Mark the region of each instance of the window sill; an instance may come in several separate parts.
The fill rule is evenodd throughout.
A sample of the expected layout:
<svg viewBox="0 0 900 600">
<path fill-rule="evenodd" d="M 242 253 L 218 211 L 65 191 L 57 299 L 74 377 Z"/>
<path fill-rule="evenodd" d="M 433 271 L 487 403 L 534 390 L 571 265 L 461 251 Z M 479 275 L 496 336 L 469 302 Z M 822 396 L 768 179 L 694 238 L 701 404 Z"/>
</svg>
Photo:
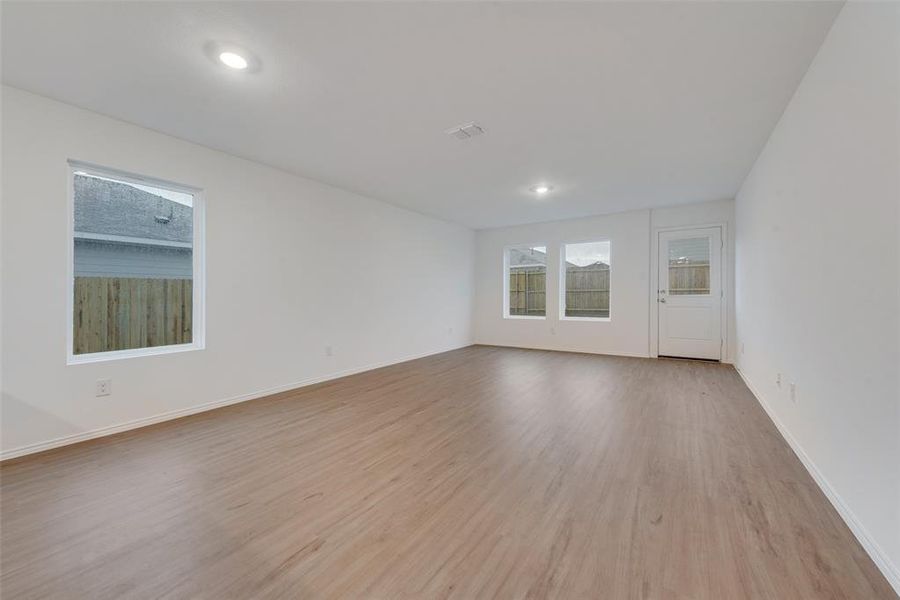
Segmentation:
<svg viewBox="0 0 900 600">
<path fill-rule="evenodd" d="M 516 320 L 546 320 L 546 316 L 536 316 L 514 315 L 504 315 L 503 319 Z"/>
<path fill-rule="evenodd" d="M 199 350 L 203 350 L 205 346 L 199 343 L 192 343 L 188 344 L 184 344 L 145 348 L 123 350 L 71 355 L 67 356 L 67 365 L 94 363 L 133 358 L 186 352 Z"/>
<path fill-rule="evenodd" d="M 590 322 L 611 322 L 611 317 L 560 317 L 560 321 Z"/>
</svg>

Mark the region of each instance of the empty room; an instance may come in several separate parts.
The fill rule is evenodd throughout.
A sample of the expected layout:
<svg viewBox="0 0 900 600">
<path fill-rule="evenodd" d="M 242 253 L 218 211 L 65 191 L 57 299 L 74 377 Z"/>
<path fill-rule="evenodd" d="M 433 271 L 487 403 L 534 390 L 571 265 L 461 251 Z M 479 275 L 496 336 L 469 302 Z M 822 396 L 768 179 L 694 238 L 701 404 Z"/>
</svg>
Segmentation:
<svg viewBox="0 0 900 600">
<path fill-rule="evenodd" d="M 900 0 L 694 1 L 0 1 L 0 236 L 0 599 L 393 599 L 896 600 L 900 595 Z"/>
</svg>

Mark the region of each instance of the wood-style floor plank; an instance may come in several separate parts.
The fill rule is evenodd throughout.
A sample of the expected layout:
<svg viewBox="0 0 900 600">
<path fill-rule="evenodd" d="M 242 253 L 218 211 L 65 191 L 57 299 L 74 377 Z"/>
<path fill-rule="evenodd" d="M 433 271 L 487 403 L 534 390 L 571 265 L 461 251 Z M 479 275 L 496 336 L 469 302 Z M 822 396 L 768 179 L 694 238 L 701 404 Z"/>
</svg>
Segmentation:
<svg viewBox="0 0 900 600">
<path fill-rule="evenodd" d="M 897 598 L 731 367 L 713 364 L 614 357 L 475 346 L 16 460 L 0 466 L 0 592 L 4 598 L 417 598 L 873 599 Z"/>
</svg>

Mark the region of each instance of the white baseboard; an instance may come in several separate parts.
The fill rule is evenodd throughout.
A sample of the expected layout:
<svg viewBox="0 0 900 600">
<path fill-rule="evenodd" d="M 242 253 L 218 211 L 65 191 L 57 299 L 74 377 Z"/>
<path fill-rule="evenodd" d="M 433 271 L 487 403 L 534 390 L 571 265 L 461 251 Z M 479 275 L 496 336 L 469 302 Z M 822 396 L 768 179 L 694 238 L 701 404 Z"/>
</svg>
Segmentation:
<svg viewBox="0 0 900 600">
<path fill-rule="evenodd" d="M 647 353 L 610 352 L 596 352 L 581 350 L 540 346 L 532 346 L 505 344 L 479 341 L 475 341 L 474 345 L 490 347 L 509 348 L 561 352 L 566 352 L 580 354 L 592 354 L 600 356 L 616 356 L 636 358 L 650 358 Z"/>
<path fill-rule="evenodd" d="M 0 452 L 0 462 L 80 442 L 107 436 L 223 407 L 348 376 L 470 346 L 470 343 L 439 350 L 403 357 L 398 359 L 345 370 L 302 380 L 270 388 L 155 415 L 118 424 L 61 437 Z"/>
<path fill-rule="evenodd" d="M 843 499 L 818 468 L 803 448 L 777 416 L 743 371 L 735 365 L 735 369 L 765 411 L 780 433 L 862 546 L 899 596 L 900 594 L 900 570 L 871 536 Z"/>
</svg>

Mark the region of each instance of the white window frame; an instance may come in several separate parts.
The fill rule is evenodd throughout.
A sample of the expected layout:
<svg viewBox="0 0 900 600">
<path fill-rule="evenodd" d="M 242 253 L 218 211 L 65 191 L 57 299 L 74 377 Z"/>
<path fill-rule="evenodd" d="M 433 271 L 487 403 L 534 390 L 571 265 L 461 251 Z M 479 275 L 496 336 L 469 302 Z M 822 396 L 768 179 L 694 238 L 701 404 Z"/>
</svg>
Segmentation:
<svg viewBox="0 0 900 600">
<path fill-rule="evenodd" d="M 66 346 L 67 365 L 90 363 L 199 350 L 205 349 L 206 306 L 205 235 L 205 197 L 202 189 L 161 179 L 149 177 L 75 160 L 68 160 L 67 227 Z M 75 239 L 74 206 L 74 179 L 76 171 L 135 184 L 152 186 L 187 193 L 193 195 L 192 214 L 193 218 L 192 267 L 192 343 L 78 354 L 74 354 L 74 243 Z"/>
<path fill-rule="evenodd" d="M 511 244 L 503 247 L 502 264 L 503 296 L 502 313 L 503 319 L 518 320 L 546 320 L 547 310 L 547 293 L 549 269 L 549 265 L 545 265 L 545 313 L 543 316 L 531 315 L 510 315 L 509 296 L 509 251 L 513 249 L 527 247 L 531 248 L 538 247 L 542 247 L 546 248 L 549 262 L 549 257 L 550 245 L 545 243 L 523 244 Z"/>
<path fill-rule="evenodd" d="M 594 322 L 600 323 L 611 322 L 613 314 L 613 271 L 612 266 L 613 260 L 612 243 L 610 238 L 606 237 L 600 237 L 576 241 L 569 241 L 561 243 L 559 249 L 559 276 L 558 285 L 559 301 L 558 305 L 559 309 L 559 321 Z M 604 242 L 608 243 L 610 248 L 609 263 L 609 317 L 578 317 L 566 316 L 566 246 L 587 243 L 602 243 Z"/>
</svg>

